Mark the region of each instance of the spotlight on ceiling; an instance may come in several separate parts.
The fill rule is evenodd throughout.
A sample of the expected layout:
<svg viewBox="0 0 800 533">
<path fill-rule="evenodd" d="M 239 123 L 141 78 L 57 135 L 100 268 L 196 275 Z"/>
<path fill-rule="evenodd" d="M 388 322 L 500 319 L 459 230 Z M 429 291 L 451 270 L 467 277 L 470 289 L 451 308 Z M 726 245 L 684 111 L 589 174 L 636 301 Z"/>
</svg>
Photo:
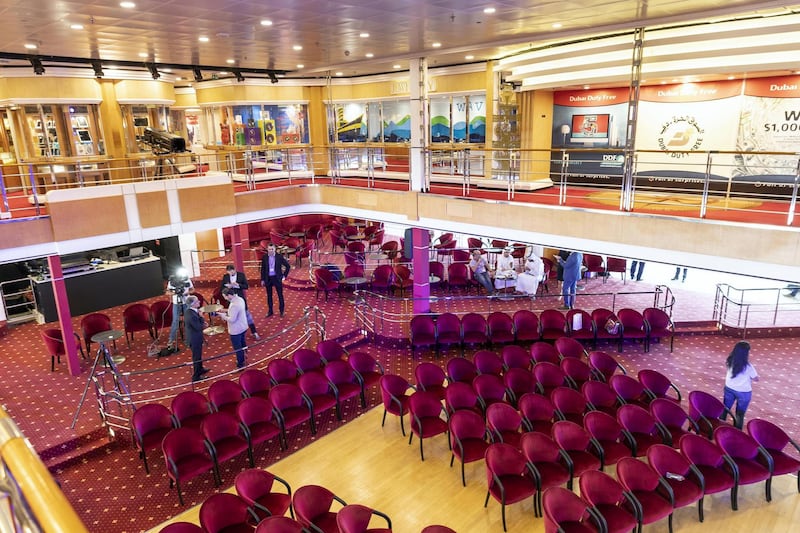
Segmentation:
<svg viewBox="0 0 800 533">
<path fill-rule="evenodd" d="M 271 83 L 276 84 L 279 82 L 279 81 L 274 71 L 269 71 L 268 75 Z"/>
<path fill-rule="evenodd" d="M 45 73 L 45 69 L 41 61 L 38 57 L 30 57 L 29 60 L 32 66 L 35 75 L 42 75 Z"/>
<path fill-rule="evenodd" d="M 198 82 L 203 81 L 203 76 L 201 71 L 199 67 L 195 67 L 193 70 L 194 76 L 195 81 Z"/>
<path fill-rule="evenodd" d="M 154 80 L 158 80 L 160 78 L 160 74 L 157 69 L 156 65 L 155 65 L 151 63 L 147 63 L 146 66 Z"/>
<path fill-rule="evenodd" d="M 241 72 L 241 70 L 237 69 L 232 69 L 232 71 L 236 78 L 237 82 L 243 82 L 245 79 Z"/>
<path fill-rule="evenodd" d="M 100 61 L 92 61 L 91 64 L 94 71 L 95 76 L 98 78 L 102 78 L 104 75 L 104 73 L 102 69 L 102 65 Z"/>
</svg>

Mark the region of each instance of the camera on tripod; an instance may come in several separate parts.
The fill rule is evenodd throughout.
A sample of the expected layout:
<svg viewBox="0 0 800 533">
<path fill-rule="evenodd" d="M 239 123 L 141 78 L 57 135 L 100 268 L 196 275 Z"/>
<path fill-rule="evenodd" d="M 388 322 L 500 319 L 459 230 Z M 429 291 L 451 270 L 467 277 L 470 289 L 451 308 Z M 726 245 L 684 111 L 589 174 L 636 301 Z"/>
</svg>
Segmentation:
<svg viewBox="0 0 800 533">
<path fill-rule="evenodd" d="M 180 303 L 183 303 L 183 298 L 186 293 L 186 289 L 191 287 L 191 283 L 188 275 L 188 271 L 182 267 L 177 269 L 169 278 L 168 289 L 172 291 L 178 298 Z"/>
</svg>

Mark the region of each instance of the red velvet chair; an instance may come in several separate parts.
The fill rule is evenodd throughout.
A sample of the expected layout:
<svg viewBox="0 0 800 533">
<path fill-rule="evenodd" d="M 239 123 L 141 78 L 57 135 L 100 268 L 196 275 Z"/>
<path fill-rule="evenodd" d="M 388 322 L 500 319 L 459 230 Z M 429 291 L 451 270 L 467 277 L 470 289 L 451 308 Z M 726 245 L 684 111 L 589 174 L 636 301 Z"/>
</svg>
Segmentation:
<svg viewBox="0 0 800 533">
<path fill-rule="evenodd" d="M 649 465 L 661 476 L 663 482 L 671 487 L 674 499 L 673 508 L 685 507 L 697 502 L 698 506 L 698 518 L 701 523 L 704 519 L 703 509 L 704 495 L 704 478 L 698 469 L 684 455 L 667 445 L 658 444 L 651 447 L 646 453 Z"/>
<path fill-rule="evenodd" d="M 549 341 L 553 341 L 566 335 L 567 324 L 565 315 L 561 311 L 554 309 L 546 309 L 541 312 L 539 316 L 539 320 L 540 336 L 542 340 Z"/>
<path fill-rule="evenodd" d="M 580 341 L 591 341 L 594 347 L 596 333 L 593 322 L 589 313 L 581 309 L 571 309 L 566 313 L 567 323 L 567 336 Z"/>
<path fill-rule="evenodd" d="M 405 436 L 403 417 L 408 411 L 408 404 L 410 396 L 407 392 L 410 389 L 415 390 L 405 379 L 400 376 L 391 374 L 386 374 L 380 378 L 381 393 L 384 410 L 382 421 L 382 427 L 384 426 L 386 418 L 386 414 L 390 413 L 400 418 L 401 432 Z"/>
<path fill-rule="evenodd" d="M 340 405 L 342 402 L 354 397 L 359 396 L 362 407 L 366 407 L 365 391 L 363 381 L 357 373 L 351 367 L 346 361 L 338 360 L 329 362 L 324 369 L 324 374 L 330 383 L 332 383 L 336 391 Z"/>
<path fill-rule="evenodd" d="M 606 262 L 605 273 L 609 275 L 612 273 L 617 273 L 621 274 L 621 278 L 624 284 L 626 283 L 627 269 L 627 259 L 608 256 Z M 604 276 L 604 284 L 608 277 L 608 276 Z"/>
<path fill-rule="evenodd" d="M 450 384 L 459 382 L 467 384 L 471 386 L 472 381 L 478 374 L 477 369 L 474 363 L 468 359 L 460 357 L 453 357 L 446 362 L 446 374 Z"/>
<path fill-rule="evenodd" d="M 461 464 L 462 485 L 466 487 L 465 474 L 465 464 L 483 460 L 489 444 L 487 430 L 483 417 L 474 411 L 462 409 L 452 413 L 449 420 L 449 427 L 452 452 L 450 466 L 452 467 L 455 459 L 458 458 Z"/>
<path fill-rule="evenodd" d="M 384 264 L 375 268 L 372 274 L 370 284 L 370 289 L 374 291 L 382 290 L 387 292 L 392 288 L 393 278 L 393 269 L 391 265 Z"/>
<path fill-rule="evenodd" d="M 621 336 L 619 342 L 619 351 L 623 352 L 624 342 L 627 340 L 641 341 L 645 352 L 648 351 L 647 339 L 649 338 L 649 326 L 640 312 L 629 308 L 623 308 L 618 311 L 617 315 L 621 324 Z"/>
<path fill-rule="evenodd" d="M 391 533 L 392 529 L 391 519 L 386 514 L 366 506 L 358 504 L 348 504 L 341 509 L 337 514 L 336 519 L 340 533 Z M 386 528 L 370 528 L 369 525 L 373 516 L 381 517 L 386 524 Z"/>
<path fill-rule="evenodd" d="M 568 459 L 549 435 L 537 432 L 529 432 L 522 435 L 520 443 L 521 451 L 535 472 L 537 480 L 537 492 L 534 505 L 540 515 L 542 511 L 541 493 L 551 487 L 567 484 L 571 478 L 571 470 L 572 466 Z"/>
<path fill-rule="evenodd" d="M 462 349 L 461 353 L 463 355 L 462 340 L 462 330 L 460 318 L 452 313 L 443 313 L 437 317 L 436 321 L 437 341 L 437 353 L 452 346 L 457 346 Z"/>
<path fill-rule="evenodd" d="M 774 470 L 774 461 L 771 455 L 751 436 L 735 427 L 727 426 L 721 426 L 714 429 L 713 440 L 726 455 L 735 464 L 739 474 L 734 492 L 738 495 L 738 486 L 752 484 L 765 481 L 765 498 L 766 502 L 771 502 L 771 487 Z"/>
<path fill-rule="evenodd" d="M 412 358 L 416 349 L 427 348 L 434 348 L 438 357 L 438 347 L 436 331 L 436 323 L 431 315 L 416 315 L 411 320 L 409 326 L 409 341 Z"/>
<path fill-rule="evenodd" d="M 800 453 L 800 446 L 782 429 L 774 423 L 761 419 L 752 419 L 746 423 L 747 432 L 771 457 L 773 461 L 773 476 L 794 473 L 797 480 L 798 493 L 800 493 L 800 461 L 794 456 L 788 454 L 785 450 Z"/>
<path fill-rule="evenodd" d="M 606 522 L 608 533 L 623 533 L 636 531 L 639 525 L 638 514 L 633 496 L 616 480 L 607 473 L 599 471 L 587 471 L 580 476 L 579 483 L 581 497 L 594 507 Z"/>
<path fill-rule="evenodd" d="M 633 452 L 626 438 L 622 427 L 615 418 L 608 414 L 600 411 L 591 411 L 585 414 L 582 425 L 596 441 L 600 446 L 602 450 L 601 457 L 601 471 L 605 466 L 615 464 L 624 457 L 633 457 Z"/>
<path fill-rule="evenodd" d="M 237 405 L 236 415 L 238 419 L 243 425 L 247 432 L 252 447 L 266 441 L 278 436 L 281 449 L 285 449 L 285 443 L 280 440 L 281 435 L 280 422 L 277 418 L 274 408 L 269 400 L 255 397 L 243 400 Z"/>
<path fill-rule="evenodd" d="M 497 402 L 489 406 L 486 411 L 486 415 L 487 427 L 489 431 L 493 442 L 503 442 L 519 448 L 522 434 L 524 426 L 522 417 L 518 411 L 509 404 Z"/>
<path fill-rule="evenodd" d="M 246 452 L 251 469 L 255 466 L 250 439 L 250 434 L 236 416 L 225 412 L 218 412 L 210 414 L 204 418 L 201 424 L 201 431 L 211 446 L 212 454 L 218 464 L 234 458 Z"/>
<path fill-rule="evenodd" d="M 549 533 L 566 531 L 588 533 L 607 533 L 607 526 L 604 519 L 594 510 L 592 506 L 579 496 L 570 490 L 559 487 L 551 487 L 542 496 L 545 532 Z"/>
<path fill-rule="evenodd" d="M 533 498 L 537 491 L 536 479 L 521 451 L 515 447 L 504 443 L 494 443 L 487 449 L 485 457 L 488 488 L 485 501 L 484 508 L 488 505 L 489 497 L 492 497 L 501 504 L 501 511 L 503 530 L 507 531 L 505 515 L 505 507 L 529 498 Z"/>
<path fill-rule="evenodd" d="M 56 328 L 49 328 L 39 331 L 48 352 L 51 357 L 51 372 L 54 371 L 54 367 L 56 359 L 60 365 L 60 359 L 61 355 L 65 355 L 65 347 L 61 330 Z M 75 337 L 77 346 L 83 358 L 86 357 L 80 342 L 80 338 L 76 333 L 72 333 Z"/>
<path fill-rule="evenodd" d="M 448 291 L 452 293 L 453 289 L 457 288 L 461 288 L 468 292 L 471 286 L 469 268 L 465 263 L 452 263 L 447 267 L 448 287 Z"/>
<path fill-rule="evenodd" d="M 529 431 L 543 433 L 549 436 L 551 432 L 555 419 L 555 409 L 550 399 L 536 393 L 527 393 L 518 399 L 518 407 L 528 428 Z"/>
<path fill-rule="evenodd" d="M 447 381 L 445 373 L 440 366 L 430 362 L 421 362 L 415 366 L 414 373 L 417 390 L 425 391 L 433 393 L 441 400 L 443 400 Z"/>
<path fill-rule="evenodd" d="M 663 338 L 668 337 L 670 341 L 670 352 L 673 351 L 675 327 L 669 315 L 661 309 L 655 308 L 646 308 L 643 312 L 643 317 L 648 327 L 647 350 L 649 350 L 653 340 L 659 341 Z"/>
<path fill-rule="evenodd" d="M 418 391 L 411 395 L 408 401 L 408 408 L 410 419 L 410 425 L 411 431 L 409 435 L 409 444 L 411 444 L 414 435 L 418 436 L 420 443 L 420 456 L 422 461 L 424 461 L 423 443 L 424 439 L 430 438 L 442 434 L 447 434 L 449 429 L 446 421 L 440 416 L 443 410 L 441 400 L 438 395 L 432 392 Z"/>
<path fill-rule="evenodd" d="M 212 471 L 216 487 L 220 485 L 216 460 L 207 445 L 207 441 L 201 432 L 195 429 L 183 427 L 172 430 L 162 440 L 161 446 L 167 469 L 168 476 L 170 481 L 169 487 L 176 486 L 180 505 L 184 505 L 180 482 L 190 480 L 206 472 Z"/>
<path fill-rule="evenodd" d="M 595 348 L 597 347 L 597 341 L 606 340 L 614 342 L 618 347 L 622 341 L 622 327 L 612 328 L 609 324 L 618 322 L 618 318 L 614 312 L 605 308 L 597 308 L 592 311 L 591 315 L 596 335 Z"/>
<path fill-rule="evenodd" d="M 186 427 L 199 430 L 203 419 L 212 412 L 210 404 L 205 396 L 195 391 L 183 391 L 173 398 L 170 408 L 179 427 Z"/>
<path fill-rule="evenodd" d="M 149 474 L 149 468 L 146 455 L 148 451 L 159 448 L 165 435 L 175 428 L 175 421 L 169 409 L 161 404 L 154 403 L 143 405 L 135 410 L 131 418 L 131 427 L 134 438 L 134 443 L 144 464 L 146 473 Z"/>
<path fill-rule="evenodd" d="M 645 388 L 645 392 L 654 399 L 659 398 L 663 398 L 678 402 L 682 401 L 682 396 L 680 390 L 667 376 L 653 369 L 643 369 L 638 372 L 637 376 L 639 381 Z M 670 394 L 670 390 L 674 391 L 674 396 Z"/>
<path fill-rule="evenodd" d="M 338 511 L 333 510 L 334 502 L 343 507 L 347 505 L 345 501 L 326 488 L 316 485 L 308 485 L 298 488 L 293 495 L 293 505 L 298 521 L 310 530 L 325 533 L 341 533 L 336 521 Z"/>
<path fill-rule="evenodd" d="M 617 479 L 621 484 L 635 499 L 640 511 L 640 522 L 644 525 L 651 524 L 669 516 L 669 532 L 672 533 L 672 515 L 674 507 L 674 496 L 669 486 L 664 483 L 659 475 L 650 465 L 635 458 L 623 458 L 616 465 Z"/>
<path fill-rule="evenodd" d="M 520 343 L 529 342 L 535 342 L 540 339 L 539 328 L 539 320 L 536 314 L 528 310 L 518 310 L 513 314 L 512 319 L 514 327 L 516 342 Z"/>
<path fill-rule="evenodd" d="M 150 312 L 153 319 L 153 325 L 156 335 L 158 335 L 162 329 L 170 330 L 172 322 L 172 303 L 168 300 L 160 300 L 152 303 L 150 306 Z"/>
<path fill-rule="evenodd" d="M 473 357 L 473 362 L 478 373 L 479 374 L 489 374 L 497 376 L 501 376 L 505 369 L 503 361 L 499 355 L 494 352 L 487 350 L 478 350 Z"/>
<path fill-rule="evenodd" d="M 338 291 L 340 286 L 339 282 L 331 271 L 325 268 L 318 268 L 314 270 L 315 288 L 315 299 L 318 299 L 318 295 L 320 291 L 323 291 L 327 302 L 329 293 L 333 291 Z"/>
<path fill-rule="evenodd" d="M 679 445 L 681 453 L 698 468 L 704 479 L 704 494 L 715 494 L 730 489 L 731 509 L 735 511 L 738 507 L 736 490 L 738 477 L 738 471 L 736 466 L 715 443 L 702 436 L 694 434 L 687 434 L 680 438 Z"/>
<path fill-rule="evenodd" d="M 223 533 L 241 531 L 251 531 L 260 519 L 255 512 L 251 509 L 247 502 L 235 494 L 227 493 L 218 493 L 207 497 L 200 507 L 199 520 L 204 531 L 208 533 Z"/>
<path fill-rule="evenodd" d="M 508 344 L 515 341 L 515 335 L 513 322 L 511 317 L 507 314 L 503 312 L 498 311 L 490 313 L 487 318 L 487 322 L 489 342 L 493 345 L 504 344 Z"/>
<path fill-rule="evenodd" d="M 151 338 L 155 338 L 152 315 L 148 306 L 140 303 L 136 303 L 126 307 L 123 312 L 123 320 L 124 330 L 128 347 L 130 347 L 130 342 L 134 337 L 135 331 L 147 331 Z"/>
<path fill-rule="evenodd" d="M 683 436 L 691 432 L 698 433 L 698 428 L 695 422 L 691 419 L 686 411 L 677 403 L 670 399 L 662 398 L 657 398 L 652 401 L 649 406 L 650 413 L 661 427 L 662 433 L 668 437 L 668 443 L 677 448 L 680 440 Z"/>
<path fill-rule="evenodd" d="M 238 495 L 252 507 L 261 518 L 268 516 L 282 516 L 289 510 L 293 518 L 294 515 L 291 504 L 292 491 L 287 481 L 263 469 L 256 468 L 245 470 L 237 475 L 234 482 L 234 486 Z M 286 493 L 272 491 L 276 481 L 286 489 Z"/>
<path fill-rule="evenodd" d="M 475 313 L 468 313 L 463 316 L 461 320 L 462 338 L 462 342 L 464 346 L 473 346 L 477 347 L 485 345 L 488 341 L 487 326 L 486 320 L 482 315 Z"/>
<path fill-rule="evenodd" d="M 111 322 L 110 318 L 106 315 L 102 313 L 92 313 L 83 317 L 80 322 L 84 343 L 87 353 L 91 353 L 91 337 L 98 333 L 114 329 Z M 114 347 L 116 350 L 116 344 L 114 340 Z"/>
<path fill-rule="evenodd" d="M 217 412 L 226 412 L 230 414 L 235 414 L 238 403 L 246 396 L 239 383 L 231 380 L 223 379 L 212 384 L 207 391 L 208 397 L 213 410 Z"/>
</svg>

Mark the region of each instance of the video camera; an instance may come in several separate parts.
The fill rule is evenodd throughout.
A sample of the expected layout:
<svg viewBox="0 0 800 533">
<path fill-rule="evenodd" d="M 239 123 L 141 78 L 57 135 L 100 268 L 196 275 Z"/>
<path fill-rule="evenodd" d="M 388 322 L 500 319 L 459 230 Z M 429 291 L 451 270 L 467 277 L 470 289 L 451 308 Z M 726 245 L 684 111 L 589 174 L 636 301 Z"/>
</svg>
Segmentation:
<svg viewBox="0 0 800 533">
<path fill-rule="evenodd" d="M 152 148 L 154 152 L 163 153 L 177 153 L 186 151 L 186 143 L 184 138 L 165 131 L 158 131 L 148 127 L 144 131 L 140 141 Z"/>
</svg>

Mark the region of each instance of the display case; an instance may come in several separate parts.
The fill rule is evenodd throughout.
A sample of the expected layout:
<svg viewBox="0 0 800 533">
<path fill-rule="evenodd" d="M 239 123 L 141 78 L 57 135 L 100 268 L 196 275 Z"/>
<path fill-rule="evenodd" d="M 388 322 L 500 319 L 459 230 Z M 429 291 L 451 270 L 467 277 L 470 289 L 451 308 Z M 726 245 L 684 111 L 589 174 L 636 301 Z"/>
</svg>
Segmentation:
<svg viewBox="0 0 800 533">
<path fill-rule="evenodd" d="M 151 148 L 141 143 L 146 128 L 162 131 L 172 132 L 171 114 L 168 106 L 153 104 L 122 104 L 120 107 L 123 119 L 123 127 L 125 132 L 126 150 L 130 154 L 149 152 Z"/>
<path fill-rule="evenodd" d="M 281 145 L 309 144 L 308 106 L 304 103 L 294 103 L 292 104 L 252 104 L 229 106 L 211 106 L 203 108 L 206 124 L 211 126 L 206 129 L 213 132 L 212 144 L 219 146 L 251 147 L 265 149 Z"/>
<path fill-rule="evenodd" d="M 35 160 L 41 158 L 97 156 L 105 154 L 103 134 L 100 125 L 98 104 L 36 104 L 26 105 L 10 111 L 11 116 L 7 117 L 9 125 L 15 120 L 22 139 L 18 139 L 20 158 L 27 160 Z"/>
</svg>

